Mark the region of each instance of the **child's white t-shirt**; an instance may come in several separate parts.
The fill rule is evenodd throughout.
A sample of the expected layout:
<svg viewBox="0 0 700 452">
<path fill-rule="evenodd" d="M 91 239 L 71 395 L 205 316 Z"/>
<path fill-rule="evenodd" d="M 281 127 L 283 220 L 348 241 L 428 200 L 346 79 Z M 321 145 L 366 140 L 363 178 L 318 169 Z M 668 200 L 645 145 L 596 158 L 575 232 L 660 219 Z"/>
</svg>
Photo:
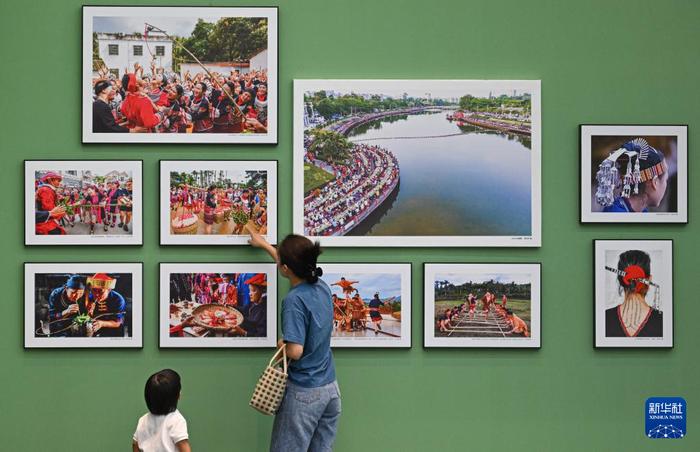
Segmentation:
<svg viewBox="0 0 700 452">
<path fill-rule="evenodd" d="M 179 411 L 176 410 L 166 415 L 156 415 L 149 413 L 142 416 L 139 420 L 133 438 L 137 442 L 140 449 L 145 452 L 177 452 L 176 444 L 179 442 L 188 438 L 187 424 L 185 419 Z"/>
</svg>

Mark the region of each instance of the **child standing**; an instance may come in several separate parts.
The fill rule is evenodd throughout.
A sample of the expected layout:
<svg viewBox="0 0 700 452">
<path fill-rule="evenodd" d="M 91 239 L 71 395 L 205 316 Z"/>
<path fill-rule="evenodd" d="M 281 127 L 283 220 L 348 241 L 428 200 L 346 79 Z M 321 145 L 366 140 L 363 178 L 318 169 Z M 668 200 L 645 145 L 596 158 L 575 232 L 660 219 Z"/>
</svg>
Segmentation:
<svg viewBox="0 0 700 452">
<path fill-rule="evenodd" d="M 146 383 L 145 390 L 145 399 L 149 412 L 139 419 L 132 443 L 133 452 L 191 452 L 189 441 L 186 421 L 182 415 L 177 409 L 177 404 L 180 397 L 181 385 L 180 377 L 174 370 L 165 369 L 150 376 Z"/>
</svg>

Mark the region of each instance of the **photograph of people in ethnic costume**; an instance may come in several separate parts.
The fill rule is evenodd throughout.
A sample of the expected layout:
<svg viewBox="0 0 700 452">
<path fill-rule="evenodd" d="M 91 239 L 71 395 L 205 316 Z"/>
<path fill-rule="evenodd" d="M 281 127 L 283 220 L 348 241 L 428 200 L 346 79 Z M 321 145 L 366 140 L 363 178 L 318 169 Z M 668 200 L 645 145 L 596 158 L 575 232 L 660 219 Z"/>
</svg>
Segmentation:
<svg viewBox="0 0 700 452">
<path fill-rule="evenodd" d="M 265 236 L 270 243 L 276 243 L 277 181 L 277 161 L 161 161 L 161 207 L 161 245 L 201 244 L 247 244 L 249 237 L 246 226 Z"/>
<path fill-rule="evenodd" d="M 649 126 L 581 125 L 581 222 L 612 222 L 617 223 L 638 222 L 687 223 L 687 126 Z"/>
<path fill-rule="evenodd" d="M 87 244 L 142 245 L 141 189 L 142 161 L 67 161 L 25 161 L 25 245 L 82 245 Z"/>
<path fill-rule="evenodd" d="M 673 341 L 673 268 L 672 241 L 668 240 L 595 240 L 595 334 L 596 347 L 673 347 Z"/>
<path fill-rule="evenodd" d="M 411 347 L 410 331 L 411 321 L 411 264 L 349 264 L 345 263 L 325 264 L 320 267 L 324 270 L 321 279 L 331 288 L 334 313 L 334 327 L 331 338 L 331 347 Z"/>
<path fill-rule="evenodd" d="M 141 347 L 141 306 L 141 264 L 25 264 L 25 347 Z"/>
<path fill-rule="evenodd" d="M 425 264 L 425 346 L 430 347 L 524 347 L 536 348 L 540 346 L 540 264 Z"/>
<path fill-rule="evenodd" d="M 540 81 L 411 80 L 294 80 L 294 232 L 320 241 L 325 246 L 540 246 Z"/>
<path fill-rule="evenodd" d="M 277 8 L 159 7 L 83 6 L 83 142 L 180 143 L 277 143 Z"/>
<path fill-rule="evenodd" d="M 274 264 L 161 264 L 160 321 L 160 347 L 259 347 L 274 346 L 276 337 L 276 277 Z"/>
</svg>

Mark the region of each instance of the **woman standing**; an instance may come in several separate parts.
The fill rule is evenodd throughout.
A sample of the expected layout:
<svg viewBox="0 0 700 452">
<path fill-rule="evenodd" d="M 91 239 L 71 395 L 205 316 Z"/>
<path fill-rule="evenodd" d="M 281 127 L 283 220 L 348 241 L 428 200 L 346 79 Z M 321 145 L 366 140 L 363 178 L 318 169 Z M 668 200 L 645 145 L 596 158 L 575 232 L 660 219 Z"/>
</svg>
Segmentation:
<svg viewBox="0 0 700 452">
<path fill-rule="evenodd" d="M 282 302 L 282 327 L 283 337 L 278 345 L 286 347 L 286 354 L 290 360 L 288 384 L 285 395 L 275 419 L 271 439 L 270 452 L 331 452 L 341 412 L 341 402 L 330 344 L 330 340 L 333 327 L 333 307 L 330 288 L 321 280 L 322 270 L 317 267 L 317 259 L 321 251 L 319 244 L 297 235 L 289 235 L 274 249 L 253 227 L 247 226 L 247 230 L 251 235 L 250 245 L 264 249 L 277 262 L 279 273 L 290 281 L 292 287 Z"/>
</svg>

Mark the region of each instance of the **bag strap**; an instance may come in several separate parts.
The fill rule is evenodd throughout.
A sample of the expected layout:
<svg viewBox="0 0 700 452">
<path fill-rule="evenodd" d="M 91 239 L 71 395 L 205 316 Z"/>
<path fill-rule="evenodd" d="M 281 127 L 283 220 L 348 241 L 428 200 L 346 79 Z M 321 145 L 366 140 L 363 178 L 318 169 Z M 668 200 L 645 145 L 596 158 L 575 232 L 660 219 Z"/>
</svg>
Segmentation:
<svg viewBox="0 0 700 452">
<path fill-rule="evenodd" d="M 287 357 L 286 352 L 286 344 L 283 344 L 276 352 L 272 357 L 269 363 L 269 367 L 276 367 L 281 361 L 284 373 L 286 376 L 288 369 Z"/>
</svg>

